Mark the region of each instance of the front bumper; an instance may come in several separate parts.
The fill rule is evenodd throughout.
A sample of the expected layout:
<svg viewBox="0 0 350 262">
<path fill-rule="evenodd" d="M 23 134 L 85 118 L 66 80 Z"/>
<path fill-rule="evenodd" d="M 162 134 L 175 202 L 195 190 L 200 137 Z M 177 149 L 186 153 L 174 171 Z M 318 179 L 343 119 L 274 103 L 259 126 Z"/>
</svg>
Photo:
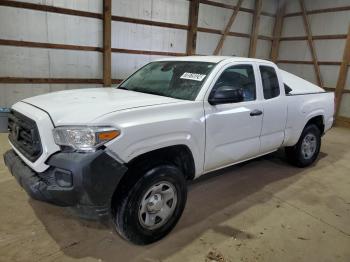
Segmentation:
<svg viewBox="0 0 350 262">
<path fill-rule="evenodd" d="M 24 163 L 14 150 L 9 150 L 4 155 L 5 164 L 19 183 L 32 198 L 57 205 L 64 206 L 75 207 L 83 217 L 95 219 L 104 218 L 110 215 L 110 209 L 112 197 L 115 190 L 121 179 L 127 170 L 126 166 L 120 163 L 102 149 L 92 153 L 60 152 L 53 155 L 47 160 L 48 169 L 41 173 L 36 173 Z"/>
</svg>

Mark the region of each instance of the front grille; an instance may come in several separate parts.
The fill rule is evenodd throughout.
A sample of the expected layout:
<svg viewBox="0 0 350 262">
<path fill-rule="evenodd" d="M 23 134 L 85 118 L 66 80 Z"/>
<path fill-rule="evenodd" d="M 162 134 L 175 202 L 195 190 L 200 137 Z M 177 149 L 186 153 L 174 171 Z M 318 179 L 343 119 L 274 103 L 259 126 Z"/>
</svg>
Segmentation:
<svg viewBox="0 0 350 262">
<path fill-rule="evenodd" d="M 15 148 L 29 160 L 34 163 L 41 155 L 42 153 L 42 147 L 39 132 L 36 123 L 31 119 L 17 112 L 18 111 L 11 110 L 8 121 L 9 137 L 10 142 L 12 143 Z"/>
</svg>

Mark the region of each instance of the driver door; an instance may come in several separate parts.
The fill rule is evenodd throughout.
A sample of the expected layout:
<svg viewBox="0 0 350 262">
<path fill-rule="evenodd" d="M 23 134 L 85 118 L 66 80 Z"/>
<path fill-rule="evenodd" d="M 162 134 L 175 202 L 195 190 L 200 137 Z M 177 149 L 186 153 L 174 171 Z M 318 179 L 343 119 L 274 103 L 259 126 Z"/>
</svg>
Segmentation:
<svg viewBox="0 0 350 262">
<path fill-rule="evenodd" d="M 253 157 L 259 154 L 260 146 L 260 135 L 262 126 L 263 112 L 263 108 L 261 100 L 261 90 L 257 88 L 257 83 L 256 78 L 258 70 L 255 64 L 246 63 L 227 66 L 219 73 L 216 81 L 210 92 L 209 98 L 215 90 L 223 87 L 232 86 L 236 89 L 240 89 L 243 93 L 243 101 L 239 102 L 211 105 L 208 101 L 204 101 L 204 106 L 206 117 L 206 139 L 205 162 L 204 170 L 207 172 L 242 161 Z"/>
</svg>

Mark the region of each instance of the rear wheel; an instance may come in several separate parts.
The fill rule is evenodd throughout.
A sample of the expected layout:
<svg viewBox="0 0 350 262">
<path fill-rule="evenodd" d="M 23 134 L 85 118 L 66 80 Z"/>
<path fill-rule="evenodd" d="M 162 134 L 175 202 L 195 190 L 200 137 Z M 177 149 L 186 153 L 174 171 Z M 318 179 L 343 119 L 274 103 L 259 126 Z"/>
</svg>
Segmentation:
<svg viewBox="0 0 350 262">
<path fill-rule="evenodd" d="M 291 147 L 286 147 L 285 150 L 288 161 L 292 164 L 299 167 L 305 167 L 311 165 L 317 158 L 320 150 L 321 144 L 321 133 L 318 127 L 314 124 L 310 124 L 305 127 L 300 137 L 298 142 L 295 146 Z"/>
<path fill-rule="evenodd" d="M 181 171 L 175 166 L 168 164 L 157 166 L 146 171 L 143 175 L 128 191 L 120 200 L 116 202 L 114 220 L 118 233 L 124 238 L 136 244 L 143 245 L 152 243 L 162 238 L 170 232 L 179 220 L 184 209 L 187 197 L 186 181 Z"/>
</svg>

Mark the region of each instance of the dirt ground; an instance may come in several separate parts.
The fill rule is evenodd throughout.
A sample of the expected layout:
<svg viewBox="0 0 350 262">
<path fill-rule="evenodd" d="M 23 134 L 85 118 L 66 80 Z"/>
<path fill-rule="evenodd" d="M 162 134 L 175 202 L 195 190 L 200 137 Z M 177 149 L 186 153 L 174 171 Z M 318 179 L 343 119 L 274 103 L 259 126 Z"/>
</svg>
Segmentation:
<svg viewBox="0 0 350 262">
<path fill-rule="evenodd" d="M 305 169 L 291 167 L 284 160 L 280 152 L 205 176 L 190 185 L 187 206 L 179 223 L 170 235 L 157 243 L 143 247 L 135 246 L 122 240 L 112 229 L 96 223 L 78 219 L 68 210 L 29 199 L 5 167 L 1 157 L 0 162 L 0 261 L 148 261 L 276 261 L 350 261 L 350 129 L 334 128 L 324 138 L 319 160 L 313 167 Z M 0 155 L 9 148 L 5 134 L 0 134 Z"/>
</svg>

